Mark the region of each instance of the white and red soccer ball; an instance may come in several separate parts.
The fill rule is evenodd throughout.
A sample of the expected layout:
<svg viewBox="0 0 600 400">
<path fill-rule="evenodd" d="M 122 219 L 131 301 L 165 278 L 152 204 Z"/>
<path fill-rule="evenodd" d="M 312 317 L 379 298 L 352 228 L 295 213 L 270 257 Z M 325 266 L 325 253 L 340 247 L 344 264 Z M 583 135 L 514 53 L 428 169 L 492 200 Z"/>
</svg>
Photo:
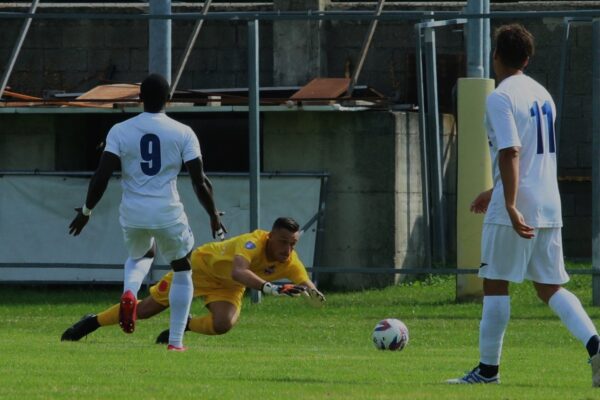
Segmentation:
<svg viewBox="0 0 600 400">
<path fill-rule="evenodd" d="M 388 318 L 378 322 L 372 333 L 372 340 L 376 348 L 383 350 L 401 351 L 405 347 L 409 340 L 409 334 L 408 329 L 404 323 L 398 319 Z"/>
</svg>

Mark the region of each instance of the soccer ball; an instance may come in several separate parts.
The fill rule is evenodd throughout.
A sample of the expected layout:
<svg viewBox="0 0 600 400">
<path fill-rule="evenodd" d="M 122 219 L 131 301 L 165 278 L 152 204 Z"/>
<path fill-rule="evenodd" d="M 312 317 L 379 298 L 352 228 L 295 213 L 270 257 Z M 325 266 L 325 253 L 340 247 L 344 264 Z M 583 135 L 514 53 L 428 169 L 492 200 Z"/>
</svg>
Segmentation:
<svg viewBox="0 0 600 400">
<path fill-rule="evenodd" d="M 388 318 L 378 322 L 372 333 L 372 340 L 376 348 L 383 350 L 401 351 L 405 347 L 409 340 L 409 334 L 408 329 L 404 323 L 398 319 Z"/>
</svg>

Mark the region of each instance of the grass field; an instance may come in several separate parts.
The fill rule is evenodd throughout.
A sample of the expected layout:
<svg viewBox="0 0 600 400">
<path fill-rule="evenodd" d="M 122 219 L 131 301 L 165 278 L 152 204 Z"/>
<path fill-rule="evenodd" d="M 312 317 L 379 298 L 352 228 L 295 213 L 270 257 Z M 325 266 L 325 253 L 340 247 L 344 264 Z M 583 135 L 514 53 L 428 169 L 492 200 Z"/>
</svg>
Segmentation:
<svg viewBox="0 0 600 400">
<path fill-rule="evenodd" d="M 85 313 L 101 311 L 119 298 L 118 288 L 27 288 L 1 287 L 0 295 L 0 399 L 362 399 L 600 399 L 600 390 L 591 389 L 590 369 L 584 347 L 570 335 L 548 308 L 537 300 L 530 284 L 512 287 L 512 317 L 506 337 L 501 372 L 502 384 L 491 386 L 450 386 L 443 383 L 445 379 L 457 376 L 474 366 L 478 359 L 477 339 L 481 304 L 455 304 L 454 278 L 436 278 L 425 282 L 362 292 L 329 294 L 327 307 L 314 310 L 296 299 L 266 298 L 261 305 L 252 305 L 247 299 L 238 325 L 225 336 L 208 337 L 187 332 L 186 343 L 191 349 L 185 353 L 168 353 L 163 346 L 153 344 L 156 335 L 168 326 L 168 312 L 139 324 L 134 335 L 124 335 L 117 326 L 102 328 L 80 342 L 59 342 L 60 334 Z M 410 328 L 410 343 L 401 353 L 377 351 L 370 341 L 371 331 L 377 321 L 385 317 L 401 318 Z M 579 276 L 568 285 L 581 299 L 595 321 L 600 323 L 600 309 L 591 307 L 591 278 Z M 195 302 L 193 314 L 203 313 L 201 303 Z"/>
</svg>

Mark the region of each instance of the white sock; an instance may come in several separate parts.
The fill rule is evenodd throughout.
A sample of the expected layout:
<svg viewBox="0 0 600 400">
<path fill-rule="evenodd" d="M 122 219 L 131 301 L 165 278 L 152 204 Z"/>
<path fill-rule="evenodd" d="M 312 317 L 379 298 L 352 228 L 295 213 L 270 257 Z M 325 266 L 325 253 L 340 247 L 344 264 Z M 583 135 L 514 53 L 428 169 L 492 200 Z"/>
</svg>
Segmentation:
<svg viewBox="0 0 600 400">
<path fill-rule="evenodd" d="M 170 313 L 170 325 L 169 344 L 175 346 L 182 347 L 183 337 L 188 317 L 193 296 L 193 292 L 192 271 L 179 271 L 173 273 L 173 277 L 169 293 Z"/>
<path fill-rule="evenodd" d="M 128 258 L 125 263 L 124 274 L 124 288 L 123 292 L 130 290 L 137 298 L 138 292 L 145 278 L 149 271 L 153 261 L 153 258 L 144 257 L 137 259 Z"/>
<path fill-rule="evenodd" d="M 591 337 L 597 334 L 597 330 L 587 314 L 578 298 L 568 290 L 561 288 L 549 299 L 548 304 L 553 311 L 558 315 L 563 323 L 574 336 L 582 342 L 585 346 Z"/>
<path fill-rule="evenodd" d="M 483 296 L 483 303 L 482 318 L 480 324 L 479 349 L 480 349 L 480 362 L 489 365 L 499 365 L 502 348 L 503 338 L 505 332 L 510 318 L 510 296 Z"/>
</svg>

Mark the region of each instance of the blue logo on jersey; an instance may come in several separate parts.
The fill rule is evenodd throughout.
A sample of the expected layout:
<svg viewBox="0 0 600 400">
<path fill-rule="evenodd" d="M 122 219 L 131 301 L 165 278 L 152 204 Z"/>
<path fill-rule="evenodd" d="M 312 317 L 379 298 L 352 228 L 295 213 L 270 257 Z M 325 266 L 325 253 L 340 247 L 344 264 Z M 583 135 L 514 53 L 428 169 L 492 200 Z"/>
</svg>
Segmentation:
<svg viewBox="0 0 600 400">
<path fill-rule="evenodd" d="M 256 248 L 256 246 L 253 242 L 249 241 L 247 243 L 246 241 L 245 247 L 246 249 L 251 250 Z"/>
</svg>

